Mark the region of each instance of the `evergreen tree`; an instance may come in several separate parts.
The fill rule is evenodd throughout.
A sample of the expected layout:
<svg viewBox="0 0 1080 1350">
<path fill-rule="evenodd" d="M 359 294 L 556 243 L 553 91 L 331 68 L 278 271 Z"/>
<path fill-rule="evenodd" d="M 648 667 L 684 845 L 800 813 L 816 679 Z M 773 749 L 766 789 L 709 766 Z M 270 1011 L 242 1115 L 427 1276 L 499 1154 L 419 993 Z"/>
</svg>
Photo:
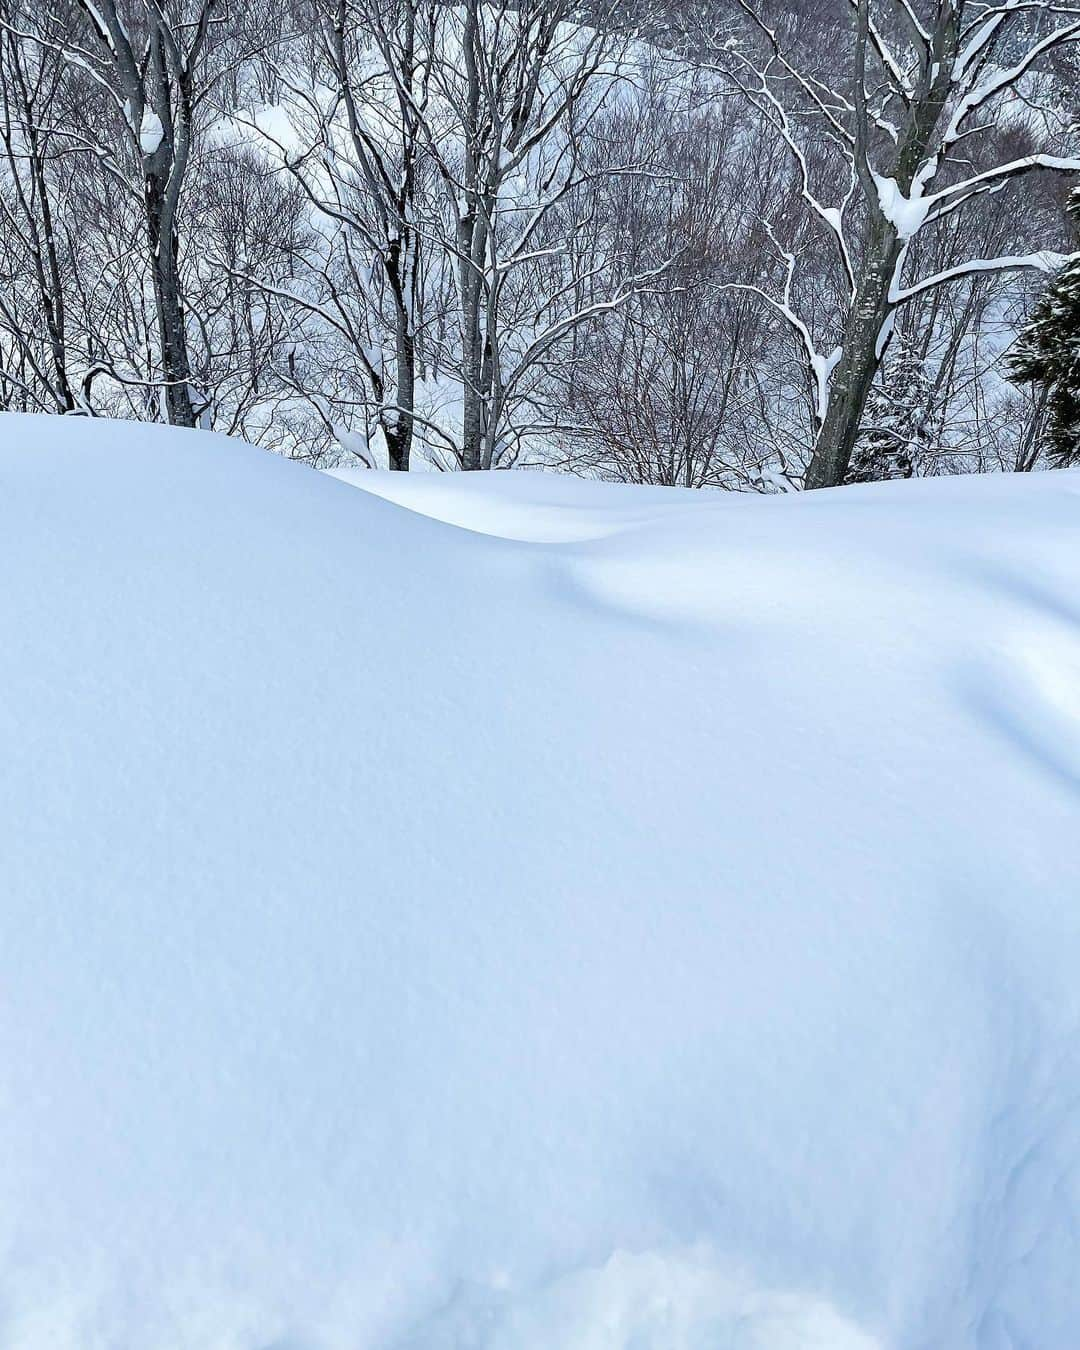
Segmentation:
<svg viewBox="0 0 1080 1350">
<path fill-rule="evenodd" d="M 1008 376 L 1015 383 L 1032 382 L 1045 386 L 1047 393 L 1047 421 L 1043 444 L 1048 460 L 1057 468 L 1080 462 L 1080 254 L 1076 254 L 1057 275 L 1042 296 L 1009 359 Z M 1074 226 L 1080 231 L 1080 189 L 1071 195 L 1068 210 Z"/>
<path fill-rule="evenodd" d="M 929 422 L 933 398 L 933 386 L 923 358 L 913 346 L 898 335 L 883 363 L 867 398 L 862 425 L 845 480 L 850 483 L 912 477 L 919 457 L 931 441 Z"/>
</svg>

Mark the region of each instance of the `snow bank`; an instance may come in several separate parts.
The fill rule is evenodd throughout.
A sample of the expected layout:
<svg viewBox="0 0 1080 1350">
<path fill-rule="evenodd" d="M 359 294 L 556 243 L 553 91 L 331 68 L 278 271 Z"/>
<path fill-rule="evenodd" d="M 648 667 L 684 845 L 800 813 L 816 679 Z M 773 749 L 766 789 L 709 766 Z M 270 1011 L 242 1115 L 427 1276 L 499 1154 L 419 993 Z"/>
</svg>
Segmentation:
<svg viewBox="0 0 1080 1350">
<path fill-rule="evenodd" d="M 369 493 L 221 438 L 128 424 L 0 418 L 0 992 L 0 1342 L 6 1347 L 340 1350 L 1072 1350 L 1080 1320 L 1080 1038 L 1080 476 L 923 482 L 763 500 L 638 491 L 529 474 L 365 480 Z"/>
</svg>

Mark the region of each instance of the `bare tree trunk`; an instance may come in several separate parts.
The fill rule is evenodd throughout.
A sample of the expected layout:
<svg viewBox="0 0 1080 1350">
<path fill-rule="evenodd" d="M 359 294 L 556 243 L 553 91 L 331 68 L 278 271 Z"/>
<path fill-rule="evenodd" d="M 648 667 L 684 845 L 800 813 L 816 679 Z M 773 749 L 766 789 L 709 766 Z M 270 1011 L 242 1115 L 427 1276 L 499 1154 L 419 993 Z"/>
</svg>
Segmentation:
<svg viewBox="0 0 1080 1350">
<path fill-rule="evenodd" d="M 845 481 L 869 392 L 888 343 L 893 311 L 890 294 L 902 245 L 894 229 L 882 220 L 876 225 L 843 334 L 843 353 L 830 381 L 828 402 L 804 481 L 807 489 L 836 486 Z"/>
<path fill-rule="evenodd" d="M 857 0 L 853 106 L 855 113 L 853 149 L 855 165 L 872 218 L 871 232 L 844 329 L 841 357 L 830 381 L 828 401 L 804 481 L 807 488 L 839 486 L 846 478 L 871 386 L 892 333 L 896 307 L 893 294 L 906 245 L 876 199 L 879 192 L 870 167 L 868 148 L 871 122 L 866 93 L 866 59 L 870 34 L 869 0 Z M 948 98 L 958 41 L 956 12 L 952 0 L 941 0 L 927 56 L 899 138 L 892 171 L 896 184 L 905 196 L 909 194 Z"/>
<path fill-rule="evenodd" d="M 146 6 L 146 27 L 135 47 L 116 0 L 78 0 L 96 35 L 102 79 L 115 82 L 123 92 L 130 156 L 140 165 L 137 179 L 121 156 L 112 158 L 111 171 L 140 199 L 145 225 L 155 304 L 159 359 L 167 420 L 176 425 L 192 427 L 197 423 L 192 400 L 191 373 L 179 261 L 178 211 L 192 148 L 196 72 L 208 38 L 212 14 L 219 0 L 200 0 L 187 22 L 172 19 L 156 4 Z"/>
<path fill-rule="evenodd" d="M 466 209 L 459 220 L 457 230 L 459 285 L 462 313 L 463 418 L 462 423 L 461 465 L 464 470 L 479 470 L 482 463 L 482 435 L 484 347 L 481 320 L 483 266 L 487 252 L 480 198 L 481 157 L 480 132 L 481 88 L 478 47 L 480 41 L 478 8 L 479 0 L 467 0 L 462 45 L 466 76 L 464 116 L 465 150 L 463 182 L 466 198 Z"/>
<path fill-rule="evenodd" d="M 196 419 L 191 397 L 190 366 L 178 261 L 178 242 L 162 183 L 155 173 L 147 175 L 145 199 L 161 363 L 165 383 L 164 396 L 167 419 L 170 424 L 194 428 Z"/>
<path fill-rule="evenodd" d="M 415 423 L 413 412 L 415 393 L 415 345 L 410 326 L 399 313 L 395 334 L 395 382 L 397 406 L 394 410 L 393 421 L 384 418 L 383 432 L 387 447 L 389 468 L 395 471 L 408 471 Z"/>
</svg>

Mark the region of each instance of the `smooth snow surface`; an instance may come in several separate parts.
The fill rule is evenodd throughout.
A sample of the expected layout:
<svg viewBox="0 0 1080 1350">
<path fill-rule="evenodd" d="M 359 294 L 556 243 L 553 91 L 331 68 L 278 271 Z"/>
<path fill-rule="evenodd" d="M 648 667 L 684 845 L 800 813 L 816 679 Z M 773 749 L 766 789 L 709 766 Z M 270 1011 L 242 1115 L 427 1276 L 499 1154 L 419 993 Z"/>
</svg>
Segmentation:
<svg viewBox="0 0 1080 1350">
<path fill-rule="evenodd" d="M 219 437 L 132 425 L 3 416 L 0 435 L 0 1346 L 17 1350 L 1075 1350 L 1080 1306 L 1080 480 L 1073 474 L 925 482 L 766 499 L 640 491 L 530 474 L 360 480 L 369 493 Z"/>
</svg>

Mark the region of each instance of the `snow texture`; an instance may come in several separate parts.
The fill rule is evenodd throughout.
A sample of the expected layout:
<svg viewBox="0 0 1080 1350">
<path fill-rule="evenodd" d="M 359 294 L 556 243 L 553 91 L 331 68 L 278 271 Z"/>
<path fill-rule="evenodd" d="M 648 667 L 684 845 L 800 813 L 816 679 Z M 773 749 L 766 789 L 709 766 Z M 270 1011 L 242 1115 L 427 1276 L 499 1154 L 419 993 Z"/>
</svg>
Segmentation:
<svg viewBox="0 0 1080 1350">
<path fill-rule="evenodd" d="M 873 173 L 872 177 L 877 189 L 879 204 L 883 215 L 896 231 L 902 241 L 910 240 L 922 227 L 929 211 L 934 204 L 934 198 L 920 195 L 905 195 L 894 179 Z"/>
<path fill-rule="evenodd" d="M 143 155 L 148 156 L 155 154 L 161 144 L 164 134 L 163 125 L 158 115 L 152 109 L 146 109 L 143 113 L 141 121 L 139 136 L 140 147 Z"/>
<path fill-rule="evenodd" d="M 216 436 L 161 428 L 4 415 L 0 425 L 0 1344 L 19 1350 L 962 1350 L 1074 1350 L 1080 1308 L 1080 477 L 1072 473 L 913 482 L 757 499 L 617 487 L 540 474 L 353 476 L 366 491 Z"/>
</svg>

